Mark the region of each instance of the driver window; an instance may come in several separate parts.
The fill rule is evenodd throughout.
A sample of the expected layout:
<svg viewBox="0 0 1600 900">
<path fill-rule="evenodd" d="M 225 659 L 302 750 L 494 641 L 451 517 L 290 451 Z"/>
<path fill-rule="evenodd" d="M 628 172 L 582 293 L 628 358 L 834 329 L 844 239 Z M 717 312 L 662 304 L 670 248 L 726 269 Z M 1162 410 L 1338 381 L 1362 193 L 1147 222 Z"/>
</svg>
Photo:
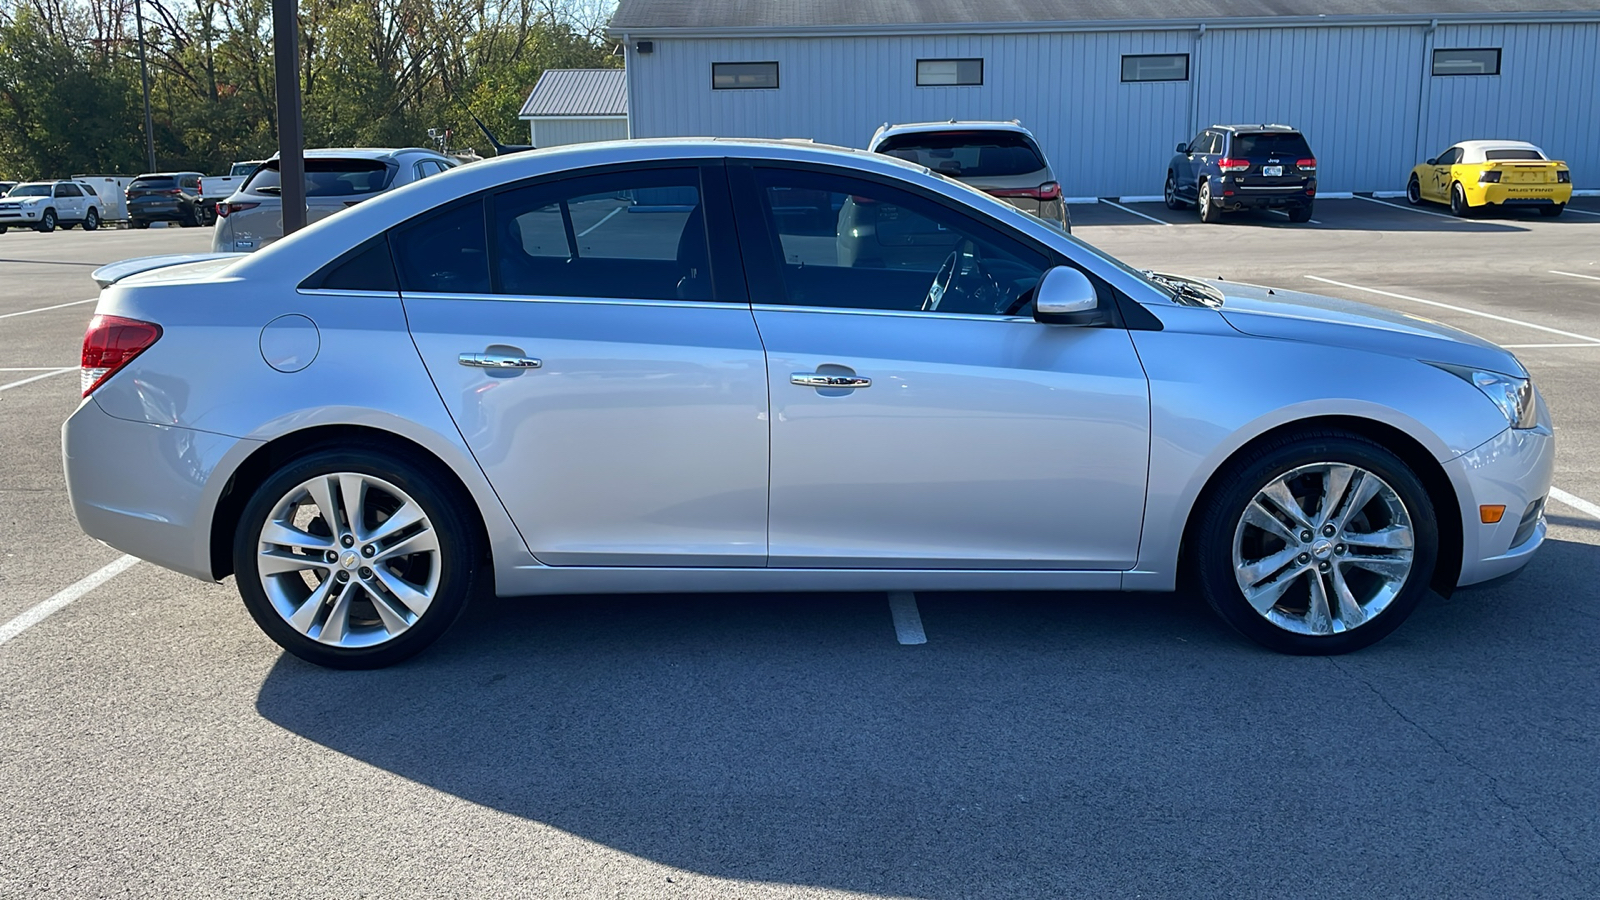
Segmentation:
<svg viewBox="0 0 1600 900">
<path fill-rule="evenodd" d="M 1443 166 L 1453 165 L 1459 162 L 1462 155 L 1462 150 L 1458 147 L 1453 147 L 1448 149 L 1437 158 L 1437 164 Z"/>
<path fill-rule="evenodd" d="M 781 259 L 781 275 L 788 305 L 964 314 L 1014 314 L 1047 268 L 1046 257 L 935 201 L 871 181 L 818 172 L 780 169 L 757 169 L 757 179 Z"/>
</svg>

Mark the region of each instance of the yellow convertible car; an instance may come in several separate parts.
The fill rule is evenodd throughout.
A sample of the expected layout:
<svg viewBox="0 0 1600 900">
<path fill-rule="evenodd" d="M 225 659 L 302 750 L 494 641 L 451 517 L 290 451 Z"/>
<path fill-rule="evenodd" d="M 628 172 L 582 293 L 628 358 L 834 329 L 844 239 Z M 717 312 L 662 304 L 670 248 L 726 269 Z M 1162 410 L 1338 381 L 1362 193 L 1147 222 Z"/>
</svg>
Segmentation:
<svg viewBox="0 0 1600 900">
<path fill-rule="evenodd" d="M 1489 207 L 1537 207 L 1543 216 L 1560 216 L 1572 195 L 1571 173 L 1565 162 L 1552 160 L 1537 146 L 1523 141 L 1466 141 L 1458 143 L 1413 169 L 1407 187 L 1407 199 L 1413 206 L 1428 200 L 1447 204 L 1456 216 L 1468 216 L 1475 210 Z"/>
</svg>

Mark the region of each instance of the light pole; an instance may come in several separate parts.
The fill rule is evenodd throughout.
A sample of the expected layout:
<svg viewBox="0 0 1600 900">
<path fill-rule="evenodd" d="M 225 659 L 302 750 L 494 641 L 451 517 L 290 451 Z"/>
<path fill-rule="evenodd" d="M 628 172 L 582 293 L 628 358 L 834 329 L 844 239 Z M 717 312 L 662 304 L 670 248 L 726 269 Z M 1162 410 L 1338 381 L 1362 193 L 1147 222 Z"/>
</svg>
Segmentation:
<svg viewBox="0 0 1600 900">
<path fill-rule="evenodd" d="M 273 0 L 274 49 L 283 235 L 287 236 L 306 225 L 307 212 L 303 144 L 304 140 L 298 62 L 297 0 Z"/>
<path fill-rule="evenodd" d="M 153 124 L 150 99 L 150 85 L 147 66 L 145 36 L 142 17 L 142 0 L 135 0 L 136 26 L 143 95 L 144 117 L 144 128 L 146 140 L 149 171 L 154 173 L 157 169 L 153 135 Z"/>
</svg>

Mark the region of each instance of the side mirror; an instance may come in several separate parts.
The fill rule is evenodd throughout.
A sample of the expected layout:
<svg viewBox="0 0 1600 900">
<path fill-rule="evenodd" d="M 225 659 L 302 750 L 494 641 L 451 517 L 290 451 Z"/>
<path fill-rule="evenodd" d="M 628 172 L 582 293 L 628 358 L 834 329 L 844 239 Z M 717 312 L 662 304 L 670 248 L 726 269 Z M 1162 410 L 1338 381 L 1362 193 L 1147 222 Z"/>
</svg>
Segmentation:
<svg viewBox="0 0 1600 900">
<path fill-rule="evenodd" d="M 1179 143 L 1176 148 L 1176 152 L 1181 153 L 1187 153 L 1189 144 L 1185 143 Z"/>
<path fill-rule="evenodd" d="M 1067 266 L 1058 266 L 1046 271 L 1036 289 L 1034 304 L 1034 317 L 1037 322 L 1054 325 L 1085 326 L 1104 324 L 1107 319 L 1100 309 L 1098 296 L 1093 285 L 1082 272 Z"/>
<path fill-rule="evenodd" d="M 1436 158 L 1429 158 L 1425 160 L 1425 165 L 1436 165 Z"/>
</svg>

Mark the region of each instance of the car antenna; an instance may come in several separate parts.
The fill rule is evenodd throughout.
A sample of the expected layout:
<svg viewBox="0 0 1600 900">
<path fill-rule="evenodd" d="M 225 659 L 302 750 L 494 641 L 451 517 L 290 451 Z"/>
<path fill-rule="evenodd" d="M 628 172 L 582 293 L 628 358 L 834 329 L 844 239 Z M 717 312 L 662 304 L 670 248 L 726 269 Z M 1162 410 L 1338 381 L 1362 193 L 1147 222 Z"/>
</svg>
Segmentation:
<svg viewBox="0 0 1600 900">
<path fill-rule="evenodd" d="M 533 144 L 518 144 L 512 145 L 502 144 L 476 115 L 469 113 L 475 122 L 494 148 L 496 156 L 502 156 L 536 149 Z"/>
</svg>

